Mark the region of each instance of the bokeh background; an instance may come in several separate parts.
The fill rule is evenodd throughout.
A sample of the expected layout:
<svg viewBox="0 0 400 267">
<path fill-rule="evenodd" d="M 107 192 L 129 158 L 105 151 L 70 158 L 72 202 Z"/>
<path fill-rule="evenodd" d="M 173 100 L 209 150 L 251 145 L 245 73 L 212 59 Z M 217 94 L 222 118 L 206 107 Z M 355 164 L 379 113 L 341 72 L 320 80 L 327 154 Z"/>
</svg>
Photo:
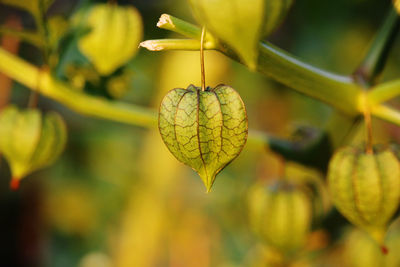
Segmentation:
<svg viewBox="0 0 400 267">
<path fill-rule="evenodd" d="M 265 259 L 273 256 L 252 231 L 248 221 L 247 194 L 250 187 L 258 181 L 272 179 L 278 175 L 280 159 L 268 150 L 248 144 L 241 155 L 218 176 L 211 193 L 207 195 L 201 181 L 196 173 L 176 160 L 167 150 L 157 131 L 84 116 L 76 113 L 49 99 L 41 96 L 38 106 L 44 110 L 54 109 L 62 114 L 68 125 L 68 142 L 66 150 L 54 165 L 31 175 L 23 181 L 19 191 L 11 192 L 8 187 L 10 175 L 7 163 L 2 159 L 0 167 L 0 266 L 104 267 L 119 266 L 227 267 L 240 266 L 266 266 Z M 325 69 L 344 74 L 351 73 L 361 60 L 377 29 L 387 15 L 391 4 L 390 0 L 338 0 L 334 1 L 296 0 L 285 21 L 268 40 L 305 61 Z M 60 59 L 53 70 L 57 77 L 90 94 L 149 107 L 157 108 L 164 94 L 171 89 L 200 83 L 199 52 L 150 52 L 143 49 L 125 65 L 108 77 L 100 77 L 93 73 L 86 58 L 77 49 L 77 36 L 70 34 L 63 41 L 59 51 Z M 216 52 L 206 51 L 206 81 L 211 87 L 224 82 L 237 89 L 247 106 L 250 127 L 280 137 L 286 137 L 296 125 L 309 125 L 322 129 L 329 127 L 329 120 L 333 115 L 340 117 L 328 106 L 301 95 L 243 66 Z M 399 266 L 399 256 L 392 252 L 385 260 L 373 242 L 361 232 L 356 231 L 333 209 L 316 224 L 304 249 L 294 266 Z M 144 24 L 144 40 L 179 36 L 155 27 L 159 17 L 164 12 L 195 23 L 187 0 L 133 0 L 117 2 L 122 5 L 133 5 L 140 11 Z M 1 75 L 0 80 L 0 104 L 3 109 L 9 102 L 26 107 L 30 91 Z M 56 0 L 49 11 L 48 17 L 58 16 L 58 28 L 68 27 L 68 20 L 77 10 L 90 7 L 95 1 L 72 1 Z M 16 28 L 34 29 L 33 19 L 28 13 L 5 5 L 0 3 L 0 24 Z M 42 65 L 41 52 L 32 46 L 3 34 L 0 44 L 36 65 Z M 397 40 L 382 79 L 389 80 L 400 76 L 400 44 Z M 374 120 L 376 139 L 399 141 L 399 128 Z M 394 224 L 390 231 L 389 249 L 400 247 L 400 225 Z M 295 173 L 311 173 L 323 181 L 324 174 L 288 162 Z M 343 127 L 336 128 L 339 142 L 343 141 Z"/>
</svg>

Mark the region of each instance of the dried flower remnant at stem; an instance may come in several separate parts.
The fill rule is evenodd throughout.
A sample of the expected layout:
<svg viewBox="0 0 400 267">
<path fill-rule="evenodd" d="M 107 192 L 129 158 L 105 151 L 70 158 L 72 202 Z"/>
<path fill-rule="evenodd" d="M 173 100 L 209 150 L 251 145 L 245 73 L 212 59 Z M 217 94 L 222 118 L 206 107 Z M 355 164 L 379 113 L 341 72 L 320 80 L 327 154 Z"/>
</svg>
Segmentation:
<svg viewBox="0 0 400 267">
<path fill-rule="evenodd" d="M 331 161 L 329 166 L 328 177 L 329 188 L 333 202 L 340 212 L 352 223 L 369 233 L 374 240 L 381 246 L 382 252 L 387 253 L 387 249 L 384 245 L 384 239 L 388 225 L 399 205 L 400 195 L 400 168 L 398 160 L 391 150 L 382 148 L 377 148 L 373 150 L 371 154 L 367 153 L 364 146 L 357 147 L 345 147 L 336 152 Z"/>
<path fill-rule="evenodd" d="M 159 119 L 159 128 L 162 139 L 170 151 L 178 160 L 191 167 L 199 174 L 209 192 L 215 180 L 216 175 L 228 164 L 239 155 L 246 142 L 248 133 L 248 124 L 246 110 L 243 102 L 238 93 L 232 87 L 225 85 L 220 85 L 213 89 L 208 87 L 203 91 L 198 87 L 191 85 L 186 89 L 177 88 L 170 91 L 164 98 L 160 106 Z"/>
</svg>

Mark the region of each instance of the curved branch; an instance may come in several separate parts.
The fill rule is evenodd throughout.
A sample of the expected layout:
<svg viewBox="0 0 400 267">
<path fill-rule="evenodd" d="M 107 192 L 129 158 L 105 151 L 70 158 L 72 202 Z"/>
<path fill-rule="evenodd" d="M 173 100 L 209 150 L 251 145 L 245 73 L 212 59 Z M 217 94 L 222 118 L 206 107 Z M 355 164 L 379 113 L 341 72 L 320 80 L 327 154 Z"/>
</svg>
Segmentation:
<svg viewBox="0 0 400 267">
<path fill-rule="evenodd" d="M 375 105 L 383 103 L 400 95 L 400 80 L 397 80 L 393 81 L 387 82 L 375 87 L 373 90 L 368 93 L 368 98 L 371 103 L 371 104 Z"/>
<path fill-rule="evenodd" d="M 259 56 L 257 70 L 261 73 L 305 95 L 318 99 L 347 114 L 353 116 L 359 114 L 357 107 L 357 100 L 361 91 L 359 85 L 356 85 L 352 77 L 334 74 L 320 69 L 303 62 L 280 49 L 269 43 L 260 43 L 259 50 Z M 158 27 L 176 32 L 183 35 L 188 38 L 199 39 L 201 34 L 201 29 L 194 25 L 169 15 L 163 13 L 157 25 Z M 215 48 L 235 60 L 240 62 L 236 54 L 231 50 L 222 44 L 218 43 L 208 32 L 207 34 L 208 39 L 212 45 L 209 49 Z M 182 47 L 182 43 L 175 44 L 176 40 L 170 40 L 170 45 L 167 38 L 162 44 L 170 49 L 179 45 L 179 50 L 193 50 L 193 46 Z M 160 40 L 150 40 L 145 42 L 153 42 L 160 43 Z M 146 46 L 148 50 L 157 51 L 150 47 Z"/>
</svg>

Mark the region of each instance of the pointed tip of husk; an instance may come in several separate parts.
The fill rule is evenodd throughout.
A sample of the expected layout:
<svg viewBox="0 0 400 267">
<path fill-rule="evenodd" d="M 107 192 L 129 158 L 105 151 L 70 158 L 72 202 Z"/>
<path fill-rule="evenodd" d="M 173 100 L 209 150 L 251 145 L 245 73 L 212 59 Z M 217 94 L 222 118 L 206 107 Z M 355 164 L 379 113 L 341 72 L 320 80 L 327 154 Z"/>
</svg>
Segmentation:
<svg viewBox="0 0 400 267">
<path fill-rule="evenodd" d="M 213 185 L 214 184 L 215 176 L 211 178 L 207 176 L 204 176 L 200 175 L 201 178 L 206 188 L 206 192 L 207 194 L 210 193 Z"/>
<path fill-rule="evenodd" d="M 10 182 L 10 189 L 13 191 L 17 191 L 19 189 L 20 185 L 20 179 L 16 177 L 12 177 L 12 178 Z"/>
<path fill-rule="evenodd" d="M 381 248 L 383 252 L 383 248 L 385 248 L 387 249 L 384 244 L 384 241 L 386 233 L 386 229 L 376 229 L 372 230 L 369 230 L 368 232 L 372 238 Z"/>
<path fill-rule="evenodd" d="M 212 183 L 204 183 L 204 184 L 206 188 L 206 192 L 208 195 L 211 191 L 212 187 Z"/>
</svg>

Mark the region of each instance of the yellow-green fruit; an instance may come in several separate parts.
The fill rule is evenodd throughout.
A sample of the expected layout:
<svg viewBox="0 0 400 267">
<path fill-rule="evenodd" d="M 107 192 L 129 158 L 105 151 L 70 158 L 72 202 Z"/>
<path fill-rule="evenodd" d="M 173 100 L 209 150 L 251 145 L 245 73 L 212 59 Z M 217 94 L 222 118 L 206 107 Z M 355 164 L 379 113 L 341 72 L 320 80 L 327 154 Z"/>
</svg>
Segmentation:
<svg viewBox="0 0 400 267">
<path fill-rule="evenodd" d="M 400 14 L 400 0 L 393 0 L 394 5 L 398 13 Z"/>
<path fill-rule="evenodd" d="M 366 231 L 382 246 L 388 223 L 399 206 L 400 194 L 400 168 L 398 160 L 391 150 L 382 148 L 375 149 L 373 153 L 366 153 L 364 146 L 351 146 L 340 149 L 332 158 L 329 166 L 328 177 L 329 188 L 333 203 L 337 208 L 350 222 Z"/>
<path fill-rule="evenodd" d="M 86 22 L 87 26 L 91 28 L 90 32 L 79 40 L 78 47 L 83 54 L 90 59 L 99 73 L 103 75 L 109 75 L 119 67 L 126 63 L 129 59 L 133 57 L 137 50 L 142 37 L 142 23 L 140 14 L 133 6 L 121 6 L 110 4 L 97 4 L 91 9 Z"/>
<path fill-rule="evenodd" d="M 18 110 L 15 106 L 9 106 L 0 113 L 0 151 L 9 163 L 12 174 L 11 188 L 17 189 L 19 184 L 19 180 L 36 170 L 46 167 L 55 161 L 65 147 L 66 139 L 66 126 L 61 116 L 56 113 L 52 112 L 42 115 L 37 109 L 30 109 L 22 111 Z"/>
<path fill-rule="evenodd" d="M 193 11 L 200 22 L 203 25 L 214 35 L 232 48 L 246 64 L 252 69 L 256 68 L 258 53 L 258 45 L 260 40 L 271 33 L 280 23 L 287 13 L 289 8 L 292 4 L 292 0 L 254 0 L 250 1 L 244 0 L 190 0 Z"/>
<path fill-rule="evenodd" d="M 225 85 L 220 85 L 215 88 L 206 88 L 204 92 L 198 87 L 190 85 L 187 89 L 177 88 L 170 91 L 164 98 L 160 106 L 159 117 L 159 128 L 162 139 L 170 151 L 178 160 L 191 167 L 199 174 L 209 192 L 214 182 L 216 175 L 228 164 L 239 155 L 247 140 L 248 128 L 248 124 L 245 106 L 238 93 L 232 87 Z"/>
<path fill-rule="evenodd" d="M 300 249 L 304 244 L 310 231 L 312 222 L 312 204 L 307 194 L 298 187 L 283 181 L 278 181 L 268 186 L 257 185 L 250 191 L 249 200 L 249 214 L 252 230 L 268 244 L 285 253 L 293 253 Z"/>
</svg>

